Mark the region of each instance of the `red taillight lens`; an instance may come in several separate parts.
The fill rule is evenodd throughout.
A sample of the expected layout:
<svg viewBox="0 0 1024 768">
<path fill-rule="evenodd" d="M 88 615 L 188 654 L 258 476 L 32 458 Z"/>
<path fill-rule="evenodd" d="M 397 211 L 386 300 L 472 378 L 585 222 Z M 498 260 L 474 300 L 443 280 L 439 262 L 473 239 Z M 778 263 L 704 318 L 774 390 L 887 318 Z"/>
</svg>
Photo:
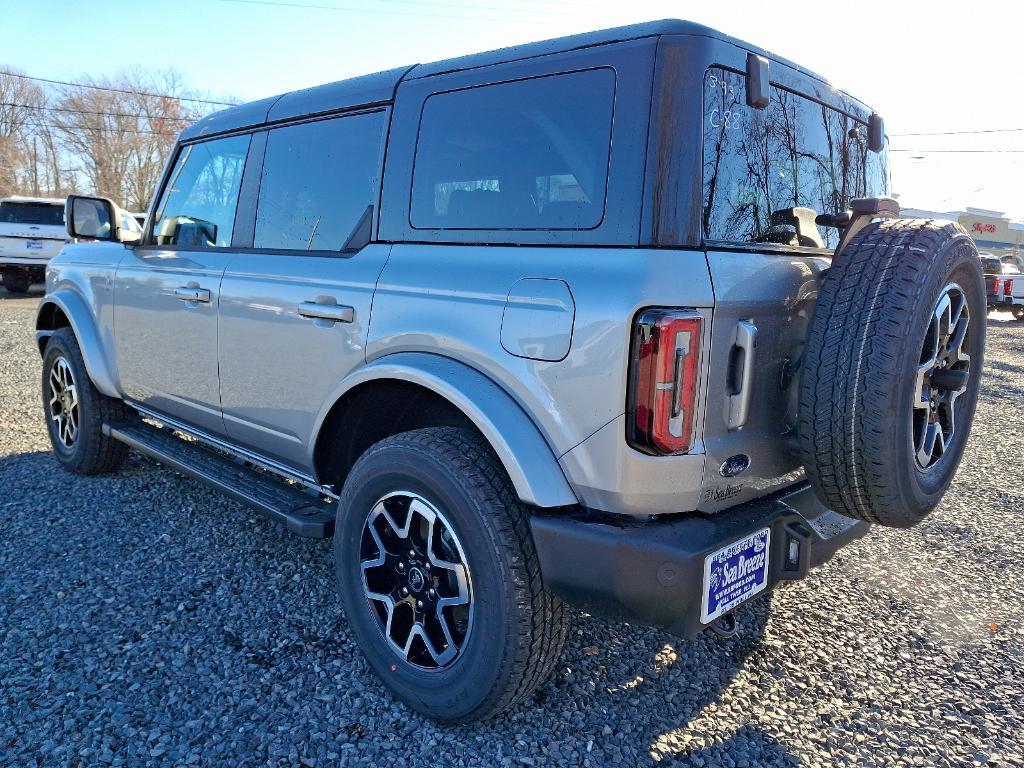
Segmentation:
<svg viewBox="0 0 1024 768">
<path fill-rule="evenodd" d="M 1008 297 L 1012 297 L 1012 291 L 1014 283 L 1014 278 L 1003 278 L 1003 288 L 1004 296 Z"/>
<path fill-rule="evenodd" d="M 993 277 L 992 290 L 992 296 L 999 296 L 1002 291 L 1002 278 L 997 276 Z"/>
<path fill-rule="evenodd" d="M 633 447 L 648 453 L 663 454 L 685 453 L 691 447 L 693 436 L 694 410 L 696 402 L 699 352 L 702 323 L 700 316 L 688 311 L 661 309 L 650 309 L 642 312 L 636 319 L 632 340 L 630 381 L 627 396 L 627 440 Z"/>
</svg>

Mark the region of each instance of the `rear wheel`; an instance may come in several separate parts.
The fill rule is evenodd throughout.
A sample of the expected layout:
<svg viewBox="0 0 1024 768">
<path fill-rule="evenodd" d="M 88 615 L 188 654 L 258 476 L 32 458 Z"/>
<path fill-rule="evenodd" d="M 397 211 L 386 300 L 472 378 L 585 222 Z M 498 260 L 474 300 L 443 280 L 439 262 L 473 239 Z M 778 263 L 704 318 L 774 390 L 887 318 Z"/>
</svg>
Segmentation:
<svg viewBox="0 0 1024 768">
<path fill-rule="evenodd" d="M 339 588 L 350 624 L 372 669 L 398 698 L 427 716 L 450 722 L 465 722 L 493 716 L 522 699 L 546 679 L 558 658 L 566 633 L 564 605 L 544 587 L 529 527 L 528 512 L 518 500 L 505 473 L 489 446 L 478 436 L 466 430 L 448 427 L 423 429 L 392 436 L 373 446 L 356 462 L 345 483 L 338 514 L 334 545 Z"/>
<path fill-rule="evenodd" d="M 1024 321 L 1024 306 L 1014 306 L 1012 311 L 1014 318 L 1018 321 Z"/>
<path fill-rule="evenodd" d="M 2 277 L 3 285 L 9 293 L 27 293 L 31 285 L 31 281 L 30 277 L 27 273 L 18 271 L 5 271 Z"/>
<path fill-rule="evenodd" d="M 47 344 L 43 361 L 42 396 L 50 440 L 57 458 L 66 469 L 77 474 L 90 475 L 113 471 L 123 463 L 128 453 L 126 445 L 103 434 L 102 424 L 123 421 L 132 413 L 123 402 L 104 395 L 97 390 L 90 379 L 79 346 L 71 328 L 63 328 L 54 332 Z"/>
<path fill-rule="evenodd" d="M 922 520 L 939 502 L 957 470 L 973 420 L 983 360 L 986 310 L 984 280 L 974 243 L 958 224 L 898 219 L 868 224 L 834 259 L 821 284 L 802 367 L 800 395 L 800 447 L 808 477 L 823 503 L 848 516 L 890 526 L 908 527 Z"/>
</svg>

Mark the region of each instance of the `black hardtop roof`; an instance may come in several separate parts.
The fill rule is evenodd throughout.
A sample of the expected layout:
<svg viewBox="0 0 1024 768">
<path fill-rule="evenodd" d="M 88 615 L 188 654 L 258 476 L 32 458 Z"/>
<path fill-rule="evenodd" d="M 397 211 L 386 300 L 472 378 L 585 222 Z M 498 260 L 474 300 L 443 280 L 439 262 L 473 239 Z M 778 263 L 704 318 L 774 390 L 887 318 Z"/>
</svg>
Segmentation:
<svg viewBox="0 0 1024 768">
<path fill-rule="evenodd" d="M 751 44 L 736 39 L 703 25 L 687 21 L 669 19 L 642 23 L 536 42 L 424 64 L 403 67 L 303 89 L 225 109 L 206 116 L 184 130 L 179 138 L 185 141 L 209 135 L 255 127 L 303 116 L 388 102 L 393 100 L 396 88 L 403 79 L 425 77 L 614 43 L 670 35 L 690 35 L 710 38 L 732 44 L 779 62 L 827 85 L 825 78 L 807 69 Z"/>
</svg>

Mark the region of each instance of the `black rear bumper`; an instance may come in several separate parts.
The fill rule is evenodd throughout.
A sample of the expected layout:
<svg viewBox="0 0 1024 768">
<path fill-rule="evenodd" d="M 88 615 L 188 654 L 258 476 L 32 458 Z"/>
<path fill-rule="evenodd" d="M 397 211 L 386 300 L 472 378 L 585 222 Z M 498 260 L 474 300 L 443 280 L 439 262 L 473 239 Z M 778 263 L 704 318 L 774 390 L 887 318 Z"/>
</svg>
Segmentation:
<svg viewBox="0 0 1024 768">
<path fill-rule="evenodd" d="M 707 626 L 700 621 L 705 556 L 765 527 L 771 527 L 767 590 L 782 581 L 802 579 L 811 568 L 829 560 L 839 548 L 865 534 L 870 525 L 848 519 L 824 507 L 805 483 L 782 494 L 748 503 L 712 516 L 700 515 L 641 523 L 618 524 L 588 520 L 585 516 L 573 517 L 536 515 L 530 520 L 545 583 L 565 601 L 581 609 L 602 616 L 658 627 L 680 636 L 691 637 Z"/>
</svg>

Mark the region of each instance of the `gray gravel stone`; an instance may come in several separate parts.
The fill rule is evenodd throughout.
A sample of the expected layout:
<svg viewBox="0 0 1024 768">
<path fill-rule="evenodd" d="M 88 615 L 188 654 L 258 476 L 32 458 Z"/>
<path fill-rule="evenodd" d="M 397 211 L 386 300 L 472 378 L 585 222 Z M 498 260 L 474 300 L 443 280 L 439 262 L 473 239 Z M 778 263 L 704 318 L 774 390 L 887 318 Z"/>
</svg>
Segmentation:
<svg viewBox="0 0 1024 768">
<path fill-rule="evenodd" d="M 530 700 L 497 721 L 455 728 L 440 727 L 399 706 L 374 680 L 353 641 L 334 593 L 329 544 L 295 538 L 214 492 L 134 455 L 116 477 L 76 478 L 61 471 L 50 455 L 39 403 L 39 362 L 31 326 L 35 301 L 13 301 L 0 293 L 0 766 L 342 765 L 833 766 L 1024 764 L 1024 571 L 1019 567 L 1024 489 L 1024 326 L 998 314 L 990 320 L 986 378 L 974 433 L 960 472 L 940 509 L 911 531 L 875 530 L 804 581 L 786 586 L 741 610 L 741 632 L 730 641 L 709 634 L 690 641 L 577 613 L 558 671 Z"/>
</svg>

